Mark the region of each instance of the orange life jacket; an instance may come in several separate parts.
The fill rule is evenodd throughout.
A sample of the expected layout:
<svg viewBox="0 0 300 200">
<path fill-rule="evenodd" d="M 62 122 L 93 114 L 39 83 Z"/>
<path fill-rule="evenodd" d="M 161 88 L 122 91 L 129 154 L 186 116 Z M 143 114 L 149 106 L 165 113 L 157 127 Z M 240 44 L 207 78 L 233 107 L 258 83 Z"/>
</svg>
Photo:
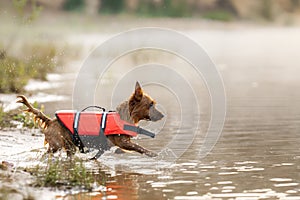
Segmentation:
<svg viewBox="0 0 300 200">
<path fill-rule="evenodd" d="M 58 120 L 73 134 L 77 131 L 79 135 L 95 136 L 99 135 L 101 128 L 103 131 L 104 135 L 125 134 L 133 137 L 137 136 L 137 132 L 135 132 L 130 130 L 126 130 L 126 126 L 136 126 L 126 122 L 120 119 L 120 115 L 116 112 L 79 112 L 72 110 L 67 111 L 61 110 L 63 111 L 57 111 L 55 114 Z"/>
</svg>

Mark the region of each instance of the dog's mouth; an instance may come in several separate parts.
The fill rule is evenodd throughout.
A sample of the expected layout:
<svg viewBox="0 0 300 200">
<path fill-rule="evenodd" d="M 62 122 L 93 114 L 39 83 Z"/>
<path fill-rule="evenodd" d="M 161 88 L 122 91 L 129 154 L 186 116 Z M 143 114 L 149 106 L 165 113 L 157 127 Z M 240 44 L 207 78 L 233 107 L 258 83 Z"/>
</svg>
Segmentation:
<svg viewBox="0 0 300 200">
<path fill-rule="evenodd" d="M 165 116 L 163 114 L 159 113 L 159 114 L 152 116 L 148 116 L 147 115 L 146 120 L 149 121 L 155 122 L 160 120 Z"/>
<path fill-rule="evenodd" d="M 144 119 L 144 120 L 148 121 L 152 121 L 151 120 L 150 116 L 146 116 Z"/>
</svg>

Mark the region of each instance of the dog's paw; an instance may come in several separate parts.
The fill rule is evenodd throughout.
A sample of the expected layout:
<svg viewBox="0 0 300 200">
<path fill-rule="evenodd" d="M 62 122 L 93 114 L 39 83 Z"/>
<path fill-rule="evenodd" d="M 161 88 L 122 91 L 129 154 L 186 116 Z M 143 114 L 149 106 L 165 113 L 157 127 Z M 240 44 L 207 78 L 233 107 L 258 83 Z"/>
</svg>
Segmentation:
<svg viewBox="0 0 300 200">
<path fill-rule="evenodd" d="M 151 151 L 147 151 L 146 153 L 145 151 L 145 155 L 146 155 L 150 157 L 156 157 L 159 155 L 156 153 Z"/>
<path fill-rule="evenodd" d="M 123 154 L 127 152 L 125 151 L 124 150 L 120 148 L 116 148 L 114 152 L 116 154 Z"/>
</svg>

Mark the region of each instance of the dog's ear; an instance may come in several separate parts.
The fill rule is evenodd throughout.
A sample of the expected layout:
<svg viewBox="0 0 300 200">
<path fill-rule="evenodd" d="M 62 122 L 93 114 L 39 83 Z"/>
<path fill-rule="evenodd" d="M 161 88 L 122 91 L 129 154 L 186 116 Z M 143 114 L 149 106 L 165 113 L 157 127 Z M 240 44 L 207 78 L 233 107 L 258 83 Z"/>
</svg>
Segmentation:
<svg viewBox="0 0 300 200">
<path fill-rule="evenodd" d="M 136 84 L 134 94 L 134 98 L 139 101 L 142 99 L 143 95 L 143 91 L 139 83 L 140 82 L 136 82 Z"/>
</svg>

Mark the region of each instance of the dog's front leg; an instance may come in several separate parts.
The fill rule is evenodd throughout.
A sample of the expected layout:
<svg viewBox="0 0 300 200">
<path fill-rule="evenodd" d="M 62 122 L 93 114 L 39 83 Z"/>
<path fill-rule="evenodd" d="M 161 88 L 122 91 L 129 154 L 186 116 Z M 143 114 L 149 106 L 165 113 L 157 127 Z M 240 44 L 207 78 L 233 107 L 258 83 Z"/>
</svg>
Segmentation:
<svg viewBox="0 0 300 200">
<path fill-rule="evenodd" d="M 138 152 L 139 153 L 144 154 L 150 157 L 156 157 L 157 155 L 157 154 L 153 152 L 148 150 L 141 146 L 132 142 L 131 143 L 130 136 L 124 135 L 115 135 L 113 136 L 109 136 L 108 138 L 117 146 L 125 150 L 134 151 Z"/>
</svg>

